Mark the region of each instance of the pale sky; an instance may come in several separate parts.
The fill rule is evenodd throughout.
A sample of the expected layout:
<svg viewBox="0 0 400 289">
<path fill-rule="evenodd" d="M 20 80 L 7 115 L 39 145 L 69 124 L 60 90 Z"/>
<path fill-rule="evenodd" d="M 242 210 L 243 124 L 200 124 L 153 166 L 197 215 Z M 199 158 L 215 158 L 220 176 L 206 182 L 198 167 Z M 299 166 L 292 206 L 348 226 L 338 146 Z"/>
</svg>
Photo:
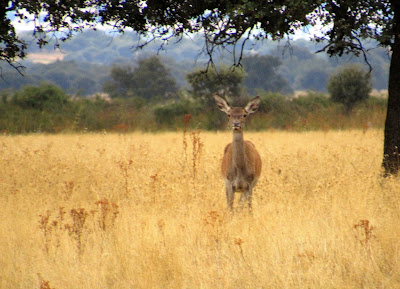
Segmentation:
<svg viewBox="0 0 400 289">
<path fill-rule="evenodd" d="M 312 36 L 317 35 L 321 36 L 322 26 L 313 26 L 315 27 L 310 26 L 302 29 L 298 29 L 294 35 L 291 35 L 291 39 L 295 40 L 300 39 L 302 39 L 309 40 Z M 34 28 L 34 23 L 31 21 L 17 21 L 15 18 L 12 13 L 8 13 L 8 18 L 12 20 L 12 24 L 13 24 L 17 31 L 32 31 Z M 108 30 L 113 29 L 111 25 L 110 28 L 104 27 L 99 25 L 97 28 L 100 30 Z M 34 19 L 28 15 L 30 14 L 25 14 L 29 17 L 27 18 Z"/>
</svg>

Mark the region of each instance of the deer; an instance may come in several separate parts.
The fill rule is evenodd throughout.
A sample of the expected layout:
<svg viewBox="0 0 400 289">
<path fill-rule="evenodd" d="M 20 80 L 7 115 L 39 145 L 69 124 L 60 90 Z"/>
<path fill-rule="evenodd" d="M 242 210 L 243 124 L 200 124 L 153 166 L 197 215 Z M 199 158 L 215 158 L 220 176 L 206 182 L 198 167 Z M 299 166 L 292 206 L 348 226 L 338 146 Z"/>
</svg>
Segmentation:
<svg viewBox="0 0 400 289">
<path fill-rule="evenodd" d="M 224 154 L 222 160 L 221 171 L 224 181 L 228 208 L 233 212 L 234 192 L 241 192 L 239 203 L 242 207 L 245 199 L 247 202 L 250 213 L 252 209 L 252 193 L 253 189 L 256 185 L 261 173 L 262 163 L 261 158 L 253 143 L 244 139 L 243 135 L 243 131 L 246 119 L 249 115 L 256 112 L 260 104 L 260 100 L 259 96 L 254 97 L 245 107 L 231 107 L 227 101 L 215 94 L 214 98 L 218 107 L 221 111 L 226 113 L 229 119 L 229 126 L 233 132 L 233 141 L 227 145 L 224 150 Z"/>
</svg>

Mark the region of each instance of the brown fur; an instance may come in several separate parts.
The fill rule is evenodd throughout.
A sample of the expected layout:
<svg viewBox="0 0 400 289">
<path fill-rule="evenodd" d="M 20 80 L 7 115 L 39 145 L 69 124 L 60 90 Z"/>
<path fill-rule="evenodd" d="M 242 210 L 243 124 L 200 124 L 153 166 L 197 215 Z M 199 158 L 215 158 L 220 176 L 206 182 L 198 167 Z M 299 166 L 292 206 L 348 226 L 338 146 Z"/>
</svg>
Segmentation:
<svg viewBox="0 0 400 289">
<path fill-rule="evenodd" d="M 248 160 L 249 158 L 249 163 L 252 167 L 254 174 L 257 179 L 259 178 L 261 174 L 262 164 L 261 158 L 255 146 L 252 142 L 248 141 L 245 141 L 245 149 Z M 223 155 L 221 170 L 223 178 L 226 179 L 227 177 L 227 172 L 229 167 L 232 167 L 232 153 L 233 155 L 232 147 L 232 143 L 230 143 L 225 147 L 224 152 L 224 157 Z"/>
</svg>

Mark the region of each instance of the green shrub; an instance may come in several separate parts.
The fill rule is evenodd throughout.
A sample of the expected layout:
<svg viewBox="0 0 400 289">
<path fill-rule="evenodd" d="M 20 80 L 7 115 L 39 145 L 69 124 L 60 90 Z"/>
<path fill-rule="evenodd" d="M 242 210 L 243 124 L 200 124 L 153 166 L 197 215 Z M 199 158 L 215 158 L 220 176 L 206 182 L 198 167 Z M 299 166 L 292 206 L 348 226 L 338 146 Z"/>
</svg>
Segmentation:
<svg viewBox="0 0 400 289">
<path fill-rule="evenodd" d="M 17 98 L 26 92 L 26 87 L 16 93 L 12 93 L 0 103 L 0 132 L 6 133 L 53 132 L 113 131 L 118 132 L 126 132 L 136 130 L 146 131 L 175 130 L 184 127 L 184 114 L 191 114 L 187 129 L 225 130 L 227 126 L 227 116 L 212 108 L 205 109 L 201 101 L 183 97 L 179 100 L 160 103 L 142 102 L 137 99 L 113 99 L 109 101 L 100 98 L 94 99 L 81 99 L 67 100 L 66 105 L 61 100 L 62 109 L 51 106 L 52 100 L 39 99 L 36 103 L 31 99 Z M 282 129 L 299 131 L 359 128 L 366 129 L 371 127 L 382 128 L 384 123 L 387 103 L 387 99 L 372 97 L 355 108 L 356 112 L 350 116 L 344 112 L 342 106 L 331 101 L 326 94 L 312 92 L 297 98 L 290 98 L 278 93 L 268 93 L 259 91 L 261 102 L 259 112 L 250 117 L 246 124 L 246 130 Z M 242 105 L 238 100 L 236 106 Z"/>
<path fill-rule="evenodd" d="M 70 104 L 70 99 L 61 88 L 55 85 L 48 83 L 43 83 L 39 86 L 29 85 L 25 86 L 20 90 L 16 92 L 12 98 L 12 103 L 24 109 L 33 109 L 42 111 L 61 112 Z"/>
<path fill-rule="evenodd" d="M 302 107 L 310 111 L 313 111 L 317 109 L 327 108 L 331 103 L 331 100 L 323 93 L 319 93 L 311 91 L 306 95 L 297 97 L 299 98 L 293 98 L 293 103 L 297 106 Z"/>
<path fill-rule="evenodd" d="M 163 127 L 176 125 L 176 122 L 181 120 L 183 126 L 183 118 L 185 114 L 191 114 L 191 115 L 199 113 L 200 106 L 197 105 L 197 103 L 188 101 L 189 100 L 182 100 L 176 101 L 169 103 L 160 105 L 155 108 L 154 109 L 155 120 L 157 124 Z M 179 123 L 178 124 L 180 127 Z"/>
<path fill-rule="evenodd" d="M 346 65 L 339 68 L 337 72 L 329 78 L 327 88 L 331 96 L 331 100 L 343 104 L 347 113 L 350 113 L 353 109 L 356 103 L 362 102 L 369 98 L 369 94 L 371 91 L 370 74 L 368 74 L 362 69 L 357 65 Z"/>
<path fill-rule="evenodd" d="M 287 100 L 287 97 L 279 93 L 262 93 L 264 94 L 260 94 L 260 98 L 261 102 L 259 109 L 260 112 L 269 113 L 273 112 L 280 113 L 286 113 L 289 108 L 289 104 Z"/>
</svg>

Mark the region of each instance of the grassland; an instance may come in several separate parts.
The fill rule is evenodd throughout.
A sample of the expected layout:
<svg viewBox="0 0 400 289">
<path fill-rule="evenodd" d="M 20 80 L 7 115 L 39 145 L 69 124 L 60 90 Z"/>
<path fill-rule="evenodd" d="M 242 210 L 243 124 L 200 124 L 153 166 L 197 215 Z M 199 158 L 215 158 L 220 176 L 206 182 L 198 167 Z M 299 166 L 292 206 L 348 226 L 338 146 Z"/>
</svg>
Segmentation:
<svg viewBox="0 0 400 289">
<path fill-rule="evenodd" d="M 273 132 L 246 133 L 244 137 L 255 142 L 263 161 L 262 176 L 254 192 L 253 214 L 249 215 L 246 209 L 230 215 L 226 210 L 223 182 L 220 178 L 219 165 L 224 145 L 232 138 L 230 133 L 203 133 L 117 134 L 24 135 L 0 136 L 0 288 L 234 288 L 400 288 L 400 184 L 398 179 L 381 179 L 380 174 L 383 134 L 380 130 L 316 132 Z"/>
</svg>

